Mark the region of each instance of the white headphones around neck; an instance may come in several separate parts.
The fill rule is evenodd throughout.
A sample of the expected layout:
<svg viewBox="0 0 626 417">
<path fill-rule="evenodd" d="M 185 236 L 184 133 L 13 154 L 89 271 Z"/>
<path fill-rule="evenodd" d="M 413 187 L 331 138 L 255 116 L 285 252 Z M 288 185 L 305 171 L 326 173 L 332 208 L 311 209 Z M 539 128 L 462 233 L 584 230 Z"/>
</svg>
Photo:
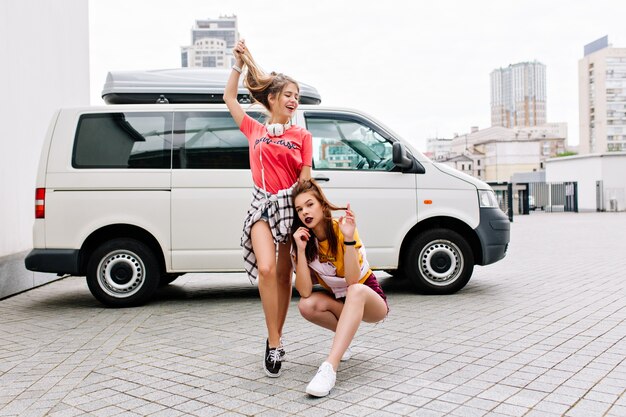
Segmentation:
<svg viewBox="0 0 626 417">
<path fill-rule="evenodd" d="M 292 124 L 290 119 L 287 123 L 283 124 L 278 123 L 270 124 L 266 124 L 266 128 L 269 136 L 271 137 L 275 137 L 282 136 L 285 132 L 287 130 L 292 127 Z"/>
</svg>

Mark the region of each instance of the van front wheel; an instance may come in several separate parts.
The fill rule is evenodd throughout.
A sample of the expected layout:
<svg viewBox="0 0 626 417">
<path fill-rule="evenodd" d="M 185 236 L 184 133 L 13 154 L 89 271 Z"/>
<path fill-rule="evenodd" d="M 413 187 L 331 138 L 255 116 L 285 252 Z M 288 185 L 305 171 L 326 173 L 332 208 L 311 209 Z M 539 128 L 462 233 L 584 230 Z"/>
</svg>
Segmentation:
<svg viewBox="0 0 626 417">
<path fill-rule="evenodd" d="M 412 281 L 415 287 L 419 291 L 432 294 L 451 294 L 463 288 L 467 283 L 472 275 L 474 263 L 472 250 L 467 242 L 460 234 L 448 229 L 431 229 L 417 236 L 409 248 L 404 263 L 404 269 L 406 274 Z"/>
<path fill-rule="evenodd" d="M 154 254 L 148 246 L 137 240 L 125 238 L 109 240 L 97 248 L 90 257 L 87 267 L 87 284 L 94 297 L 104 304 L 111 307 L 131 307 L 143 304 L 150 299 L 158 287 L 160 280 L 160 269 Z"/>
</svg>

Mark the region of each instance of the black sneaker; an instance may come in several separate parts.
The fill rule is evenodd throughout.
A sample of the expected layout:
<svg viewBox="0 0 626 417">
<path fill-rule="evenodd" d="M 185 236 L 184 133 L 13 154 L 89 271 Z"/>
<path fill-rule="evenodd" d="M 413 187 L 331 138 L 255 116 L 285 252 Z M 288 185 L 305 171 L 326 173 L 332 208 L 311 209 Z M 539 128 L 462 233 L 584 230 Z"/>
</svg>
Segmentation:
<svg viewBox="0 0 626 417">
<path fill-rule="evenodd" d="M 269 343 L 266 339 L 266 347 L 264 361 L 264 369 L 268 377 L 279 377 L 282 363 L 281 363 L 279 350 L 276 348 L 269 348 Z"/>
<path fill-rule="evenodd" d="M 285 351 L 282 336 L 280 339 L 280 343 L 277 349 L 279 354 L 279 360 L 282 362 L 286 361 L 286 353 Z"/>
</svg>

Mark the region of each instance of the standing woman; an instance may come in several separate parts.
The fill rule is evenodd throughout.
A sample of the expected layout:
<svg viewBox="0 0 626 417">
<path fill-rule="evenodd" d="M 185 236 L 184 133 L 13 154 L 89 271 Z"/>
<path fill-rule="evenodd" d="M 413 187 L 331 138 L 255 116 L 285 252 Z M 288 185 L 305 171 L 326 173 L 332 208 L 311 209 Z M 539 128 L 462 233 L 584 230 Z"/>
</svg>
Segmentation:
<svg viewBox="0 0 626 417">
<path fill-rule="evenodd" d="M 365 250 L 357 232 L 355 216 L 349 205 L 345 209 L 334 206 L 326 198 L 321 189 L 313 179 L 298 184 L 293 192 L 293 196 L 297 217 L 294 223 L 293 237 L 296 248 L 296 276 L 295 285 L 301 297 L 298 307 L 303 317 L 315 324 L 335 332 L 330 353 L 306 388 L 308 394 L 319 397 L 327 396 L 335 384 L 337 371 L 340 361 L 348 359 L 346 353 L 361 322 L 375 323 L 384 319 L 389 311 L 386 298 L 366 259 Z M 346 215 L 337 219 L 332 218 L 331 210 L 345 210 Z M 327 291 L 312 292 L 313 283 L 320 283 Z"/>
<path fill-rule="evenodd" d="M 299 102 L 299 87 L 296 81 L 286 75 L 274 73 L 266 74 L 255 63 L 243 40 L 240 40 L 232 51 L 236 61 L 226 85 L 224 100 L 234 120 L 249 141 L 250 163 L 254 185 L 252 204 L 245 219 L 241 243 L 244 249 L 245 268 L 251 281 L 257 280 L 268 333 L 263 364 L 266 375 L 278 378 L 285 353 L 282 344 L 282 333 L 291 297 L 291 286 L 292 268 L 290 257 L 290 231 L 293 220 L 292 189 L 298 181 L 310 179 L 312 159 L 312 135 L 306 130 L 291 123 Z M 244 83 L 254 100 L 264 106 L 269 113 L 267 123 L 262 124 L 247 115 L 237 100 L 239 78 L 245 65 Z"/>
</svg>

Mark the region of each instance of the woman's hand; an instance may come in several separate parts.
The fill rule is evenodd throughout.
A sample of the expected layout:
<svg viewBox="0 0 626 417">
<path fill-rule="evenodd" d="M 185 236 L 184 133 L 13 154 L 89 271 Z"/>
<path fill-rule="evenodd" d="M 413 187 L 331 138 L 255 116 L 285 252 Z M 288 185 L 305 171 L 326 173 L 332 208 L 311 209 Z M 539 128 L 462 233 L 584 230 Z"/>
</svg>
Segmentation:
<svg viewBox="0 0 626 417">
<path fill-rule="evenodd" d="M 233 68 L 227 81 L 223 95 L 223 99 L 230 113 L 238 127 L 240 126 L 245 116 L 245 112 L 238 100 L 238 91 L 239 79 L 244 63 L 242 55 L 246 49 L 245 42 L 244 40 L 240 40 L 233 49 L 233 56 L 235 57 L 236 65 L 239 69 Z"/>
<path fill-rule="evenodd" d="M 298 181 L 302 184 L 302 183 L 311 179 L 311 167 L 306 165 L 303 165 L 300 173 Z"/>
<path fill-rule="evenodd" d="M 305 227 L 299 227 L 293 235 L 294 239 L 296 243 L 297 249 L 300 252 L 304 252 L 306 248 L 307 243 L 310 238 L 310 234 L 311 232 Z"/>
<path fill-rule="evenodd" d="M 240 39 L 237 43 L 233 49 L 233 57 L 234 55 L 236 61 L 236 65 L 240 67 L 240 68 L 244 65 L 244 61 L 243 60 L 242 55 L 246 49 L 245 43 L 245 39 Z"/>
<path fill-rule="evenodd" d="M 354 214 L 350 209 L 350 205 L 348 202 L 346 210 L 346 215 L 339 218 L 339 228 L 344 237 L 344 241 L 350 241 L 354 240 L 354 234 L 356 227 L 356 222 Z"/>
</svg>

